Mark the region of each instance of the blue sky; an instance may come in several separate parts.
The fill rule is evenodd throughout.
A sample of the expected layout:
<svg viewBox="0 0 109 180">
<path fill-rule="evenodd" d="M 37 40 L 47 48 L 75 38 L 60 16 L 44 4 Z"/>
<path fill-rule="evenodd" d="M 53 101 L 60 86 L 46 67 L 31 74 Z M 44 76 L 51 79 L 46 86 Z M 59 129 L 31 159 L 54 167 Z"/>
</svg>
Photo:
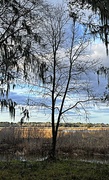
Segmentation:
<svg viewBox="0 0 109 180">
<path fill-rule="evenodd" d="M 75 114 L 75 111 L 69 112 L 65 117 L 66 122 L 82 122 L 87 123 L 85 122 L 98 123 L 109 123 L 109 107 L 107 103 L 89 103 L 87 107 L 87 104 L 85 107 L 87 111 L 88 115 L 88 119 L 86 121 L 84 111 L 82 111 L 82 115 L 78 114 Z M 36 94 L 31 96 L 29 93 L 27 86 L 23 86 L 24 88 L 18 85 L 14 90 L 11 90 L 11 94 L 10 92 L 9 98 L 13 98 L 18 104 L 16 108 L 17 108 L 15 122 L 19 122 L 22 116 L 21 111 L 22 113 L 21 108 L 23 105 L 20 104 L 25 104 L 28 98 L 32 98 L 36 102 L 43 102 L 43 98 L 40 94 L 40 97 L 36 92 Z M 34 121 L 37 122 L 49 122 L 51 121 L 50 112 L 49 110 L 45 111 L 45 110 L 38 107 L 33 106 L 29 107 L 26 106 L 30 113 L 30 122 Z M 104 76 L 101 77 L 99 87 L 98 84 L 97 79 L 97 75 L 93 73 L 91 80 L 95 88 L 96 93 L 103 93 L 106 85 L 107 85 L 107 81 Z M 13 122 L 15 121 L 11 119 L 9 114 L 6 110 L 5 107 L 2 113 L 0 111 L 0 121 L 6 121 Z M 48 101 L 46 98 L 45 101 L 51 102 L 50 101 L 50 100 L 48 97 Z M 75 97 L 76 99 L 76 96 Z"/>
<path fill-rule="evenodd" d="M 49 4 L 55 4 L 53 5 L 58 4 L 60 4 L 58 3 L 62 4 L 68 0 L 47 0 L 47 2 L 51 3 Z"/>
<path fill-rule="evenodd" d="M 109 58 L 106 53 L 106 49 L 105 46 L 100 39 L 96 39 L 95 42 L 93 38 L 92 40 L 93 42 L 90 47 L 90 51 L 89 52 L 92 59 L 98 59 L 101 63 L 102 64 L 107 67 L 109 67 Z M 56 5 L 61 4 L 66 6 L 64 7 L 67 7 L 66 4 L 68 1 L 69 0 L 47 0 L 47 2 L 49 2 L 51 4 Z M 87 18 L 87 14 L 85 15 Z M 86 12 L 88 13 L 90 12 Z"/>
</svg>

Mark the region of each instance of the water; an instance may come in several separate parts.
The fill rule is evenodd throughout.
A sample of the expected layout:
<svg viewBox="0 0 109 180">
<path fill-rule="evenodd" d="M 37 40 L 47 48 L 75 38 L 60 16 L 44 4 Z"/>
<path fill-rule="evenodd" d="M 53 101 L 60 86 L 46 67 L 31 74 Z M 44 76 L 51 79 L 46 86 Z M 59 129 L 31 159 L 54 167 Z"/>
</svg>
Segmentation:
<svg viewBox="0 0 109 180">
<path fill-rule="evenodd" d="M 48 157 L 47 156 L 45 157 L 37 157 L 32 155 L 32 156 L 30 155 L 26 156 L 25 154 L 24 156 L 22 155 L 17 156 L 14 154 L 0 154 L 0 161 L 9 162 L 13 160 L 17 160 L 25 163 L 29 161 L 41 161 L 39 162 L 47 160 Z M 92 157 L 84 157 L 76 158 L 72 158 L 72 160 L 75 159 L 73 160 L 78 160 L 84 162 L 94 163 L 103 164 L 109 164 L 109 155 L 105 156 L 103 156 L 99 154 L 98 156 L 96 155 Z"/>
<path fill-rule="evenodd" d="M 7 161 L 17 160 L 22 162 L 33 161 L 40 161 L 40 162 L 45 160 L 49 157 L 39 157 L 31 155 L 25 156 L 27 155 L 18 155 L 20 156 L 13 154 L 7 154 L 3 153 L 5 154 L 0 154 L 0 161 L 9 162 Z"/>
<path fill-rule="evenodd" d="M 91 158 L 92 157 L 87 158 L 87 157 L 82 159 L 82 158 L 79 159 L 80 161 L 94 163 L 107 164 L 109 164 L 109 156 L 104 156 L 104 157 L 101 155 L 97 156 L 99 157 L 95 156 Z"/>
</svg>

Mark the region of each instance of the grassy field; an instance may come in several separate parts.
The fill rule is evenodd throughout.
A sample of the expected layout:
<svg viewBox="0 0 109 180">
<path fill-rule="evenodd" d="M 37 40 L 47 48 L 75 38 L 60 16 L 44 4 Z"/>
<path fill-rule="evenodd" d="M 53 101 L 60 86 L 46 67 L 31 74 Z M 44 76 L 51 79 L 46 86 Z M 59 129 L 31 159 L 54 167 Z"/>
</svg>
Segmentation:
<svg viewBox="0 0 109 180">
<path fill-rule="evenodd" d="M 94 163 L 89 163 L 77 161 L 69 160 L 60 160 L 62 161 L 50 162 L 46 161 L 40 162 L 26 162 L 26 163 L 18 161 L 11 162 L 5 163 L 7 162 L 0 162 L 0 180 L 44 180 L 109 180 L 109 165 L 98 164 Z"/>
</svg>

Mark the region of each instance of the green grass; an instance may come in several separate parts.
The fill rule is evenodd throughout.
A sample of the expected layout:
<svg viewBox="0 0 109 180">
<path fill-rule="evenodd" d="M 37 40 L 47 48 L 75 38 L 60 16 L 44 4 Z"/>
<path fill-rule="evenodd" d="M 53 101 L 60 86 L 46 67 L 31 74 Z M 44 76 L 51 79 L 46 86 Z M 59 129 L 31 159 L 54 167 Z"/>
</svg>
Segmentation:
<svg viewBox="0 0 109 180">
<path fill-rule="evenodd" d="M 42 162 L 25 162 L 27 163 L 17 161 L 5 162 L 0 162 L 0 180 L 44 180 L 109 180 L 109 165 L 104 164 L 92 163 L 78 161 L 68 160 L 60 160 L 62 161 L 50 162 L 46 161 Z"/>
</svg>

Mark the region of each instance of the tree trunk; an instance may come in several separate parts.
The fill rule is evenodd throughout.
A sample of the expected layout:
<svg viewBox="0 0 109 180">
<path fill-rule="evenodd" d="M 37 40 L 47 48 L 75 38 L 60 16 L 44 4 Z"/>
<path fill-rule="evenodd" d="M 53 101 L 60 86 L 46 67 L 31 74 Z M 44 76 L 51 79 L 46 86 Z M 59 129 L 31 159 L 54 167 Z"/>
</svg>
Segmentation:
<svg viewBox="0 0 109 180">
<path fill-rule="evenodd" d="M 56 158 L 56 138 L 57 140 L 55 132 L 52 138 L 52 144 L 50 158 L 53 160 L 57 159 Z"/>
</svg>

